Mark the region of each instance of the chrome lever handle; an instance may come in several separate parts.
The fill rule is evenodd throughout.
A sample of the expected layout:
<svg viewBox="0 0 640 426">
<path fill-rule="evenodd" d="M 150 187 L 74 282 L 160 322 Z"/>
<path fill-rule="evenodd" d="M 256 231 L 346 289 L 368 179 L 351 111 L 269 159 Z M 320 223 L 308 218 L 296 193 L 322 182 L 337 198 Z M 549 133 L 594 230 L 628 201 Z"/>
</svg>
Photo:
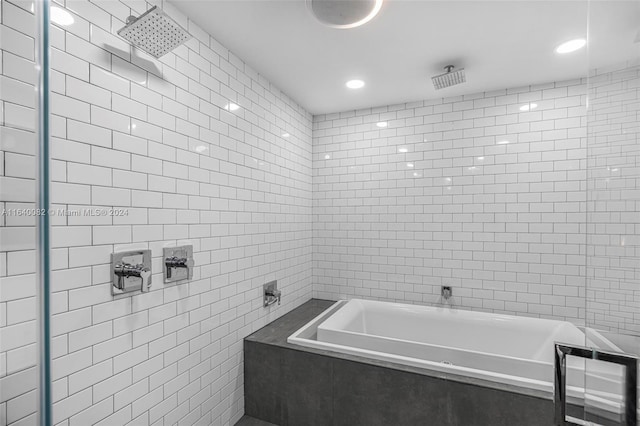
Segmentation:
<svg viewBox="0 0 640 426">
<path fill-rule="evenodd" d="M 165 258 L 166 272 L 166 278 L 172 278 L 172 268 L 185 268 L 188 270 L 193 267 L 194 263 L 192 259 L 186 258 L 185 257 L 179 258 L 175 256 Z"/>
<path fill-rule="evenodd" d="M 150 269 L 141 264 L 134 265 L 127 263 L 117 263 L 114 268 L 114 274 L 118 277 L 117 284 L 117 289 L 125 291 L 125 278 L 132 277 L 137 277 L 141 278 L 141 291 L 145 292 L 149 291 L 151 273 Z"/>
<path fill-rule="evenodd" d="M 281 291 L 279 290 L 269 290 L 265 292 L 265 307 L 273 304 L 277 302 L 279 306 L 281 303 Z"/>
</svg>

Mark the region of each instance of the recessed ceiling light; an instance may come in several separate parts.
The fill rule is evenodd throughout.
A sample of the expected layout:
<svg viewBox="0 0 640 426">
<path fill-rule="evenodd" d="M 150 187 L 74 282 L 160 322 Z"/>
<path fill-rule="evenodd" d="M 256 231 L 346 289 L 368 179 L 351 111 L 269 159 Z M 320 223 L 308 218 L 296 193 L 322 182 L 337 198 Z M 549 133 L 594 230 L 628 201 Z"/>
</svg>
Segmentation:
<svg viewBox="0 0 640 426">
<path fill-rule="evenodd" d="M 477 157 L 477 160 L 482 161 L 486 158 L 483 156 L 479 156 L 481 157 Z"/>
<path fill-rule="evenodd" d="M 284 133 L 283 132 L 282 137 L 286 138 L 290 137 L 290 134 L 288 133 Z"/>
<path fill-rule="evenodd" d="M 407 167 L 409 168 L 413 168 L 414 166 L 414 164 L 412 163 L 407 163 Z"/>
<path fill-rule="evenodd" d="M 330 159 L 332 157 L 328 154 L 327 154 L 323 157 L 326 159 Z"/>
<path fill-rule="evenodd" d="M 355 80 L 350 80 L 346 82 L 346 86 L 351 89 L 359 89 L 365 86 L 365 82 L 361 80 L 353 79 Z"/>
<path fill-rule="evenodd" d="M 63 9 L 59 7 L 51 7 L 50 12 L 50 17 L 51 21 L 59 25 L 66 26 L 72 25 L 74 22 L 74 18 L 70 13 Z"/>
<path fill-rule="evenodd" d="M 408 151 L 408 149 L 404 147 L 402 147 L 398 149 L 398 152 L 403 153 L 407 153 Z"/>
<path fill-rule="evenodd" d="M 534 109 L 538 107 L 539 106 L 535 103 L 531 103 L 523 105 L 519 108 L 520 110 L 521 111 L 529 111 Z"/>
<path fill-rule="evenodd" d="M 580 39 L 576 39 L 568 41 L 559 45 L 555 50 L 557 53 L 562 54 L 570 53 L 580 49 L 586 45 L 586 40 L 581 38 Z"/>
<path fill-rule="evenodd" d="M 240 106 L 234 103 L 230 103 L 226 105 L 225 105 L 224 109 L 230 111 L 235 111 L 239 109 L 240 107 Z"/>
<path fill-rule="evenodd" d="M 200 153 L 206 151 L 208 149 L 207 147 L 203 145 L 200 145 L 195 147 L 195 150 Z"/>
<path fill-rule="evenodd" d="M 508 144 L 511 142 L 508 140 L 500 140 L 502 141 L 498 141 L 497 144 Z"/>
<path fill-rule="evenodd" d="M 376 123 L 376 126 L 380 128 L 384 128 L 388 126 L 388 123 L 383 121 L 381 122 Z"/>
</svg>

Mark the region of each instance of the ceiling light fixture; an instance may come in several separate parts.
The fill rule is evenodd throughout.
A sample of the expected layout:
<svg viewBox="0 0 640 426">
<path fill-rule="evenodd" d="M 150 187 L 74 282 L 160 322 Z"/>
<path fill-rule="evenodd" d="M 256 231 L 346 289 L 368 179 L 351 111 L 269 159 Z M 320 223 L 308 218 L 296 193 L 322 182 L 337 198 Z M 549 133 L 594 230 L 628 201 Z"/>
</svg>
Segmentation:
<svg viewBox="0 0 640 426">
<path fill-rule="evenodd" d="M 290 137 L 290 134 L 288 133 L 284 133 L 283 132 L 282 137 L 286 138 Z"/>
<path fill-rule="evenodd" d="M 240 107 L 240 106 L 234 103 L 230 103 L 226 105 L 225 105 L 224 109 L 228 111 L 235 111 L 239 109 Z"/>
<path fill-rule="evenodd" d="M 401 153 L 406 153 L 408 152 L 408 148 L 402 147 L 398 149 L 398 152 Z"/>
<path fill-rule="evenodd" d="M 361 80 L 355 79 L 354 80 L 350 80 L 346 82 L 346 86 L 351 89 L 359 89 L 365 86 L 365 82 Z"/>
<path fill-rule="evenodd" d="M 351 29 L 365 24 L 373 19 L 379 12 L 382 6 L 383 0 L 336 1 L 334 0 L 307 0 L 306 2 L 310 11 L 319 22 L 332 28 L 343 29 Z"/>
<path fill-rule="evenodd" d="M 576 39 L 565 42 L 556 47 L 555 51 L 560 54 L 564 54 L 573 52 L 578 50 L 582 48 L 586 45 L 586 40 L 581 38 L 580 39 Z"/>
<path fill-rule="evenodd" d="M 388 126 L 388 123 L 383 121 L 384 122 L 380 122 L 376 123 L 376 126 L 380 128 L 384 128 Z"/>
</svg>

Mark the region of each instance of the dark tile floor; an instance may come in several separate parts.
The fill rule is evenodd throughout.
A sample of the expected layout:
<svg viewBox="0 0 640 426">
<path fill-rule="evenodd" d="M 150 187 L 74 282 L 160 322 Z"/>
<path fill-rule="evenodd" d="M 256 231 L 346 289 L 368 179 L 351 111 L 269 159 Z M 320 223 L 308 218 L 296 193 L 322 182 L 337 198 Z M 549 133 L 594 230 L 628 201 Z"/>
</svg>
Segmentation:
<svg viewBox="0 0 640 426">
<path fill-rule="evenodd" d="M 236 426 L 278 426 L 271 423 L 261 420 L 248 416 L 244 415 L 235 425 Z"/>
</svg>

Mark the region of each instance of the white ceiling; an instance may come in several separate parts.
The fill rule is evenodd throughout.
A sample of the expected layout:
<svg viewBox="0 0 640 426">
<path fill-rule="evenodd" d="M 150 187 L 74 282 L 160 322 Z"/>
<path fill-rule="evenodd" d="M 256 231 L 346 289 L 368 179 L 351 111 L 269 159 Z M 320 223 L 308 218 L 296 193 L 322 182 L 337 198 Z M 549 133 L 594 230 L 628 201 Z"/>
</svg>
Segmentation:
<svg viewBox="0 0 640 426">
<path fill-rule="evenodd" d="M 173 0 L 174 4 L 229 49 L 313 114 L 333 112 L 493 90 L 581 77 L 587 74 L 586 69 L 640 57 L 639 43 L 632 43 L 639 28 L 640 1 L 592 1 L 589 40 L 589 56 L 586 49 L 567 55 L 557 55 L 553 49 L 562 42 L 587 35 L 587 1 L 428 1 L 386 0 L 378 16 L 362 27 L 345 30 L 327 28 L 314 19 L 303 0 L 229 0 Z M 430 77 L 443 72 L 443 67 L 450 63 L 466 69 L 467 83 L 438 91 L 434 90 Z M 359 90 L 348 90 L 343 83 L 354 78 L 365 80 L 366 86 Z"/>
</svg>

